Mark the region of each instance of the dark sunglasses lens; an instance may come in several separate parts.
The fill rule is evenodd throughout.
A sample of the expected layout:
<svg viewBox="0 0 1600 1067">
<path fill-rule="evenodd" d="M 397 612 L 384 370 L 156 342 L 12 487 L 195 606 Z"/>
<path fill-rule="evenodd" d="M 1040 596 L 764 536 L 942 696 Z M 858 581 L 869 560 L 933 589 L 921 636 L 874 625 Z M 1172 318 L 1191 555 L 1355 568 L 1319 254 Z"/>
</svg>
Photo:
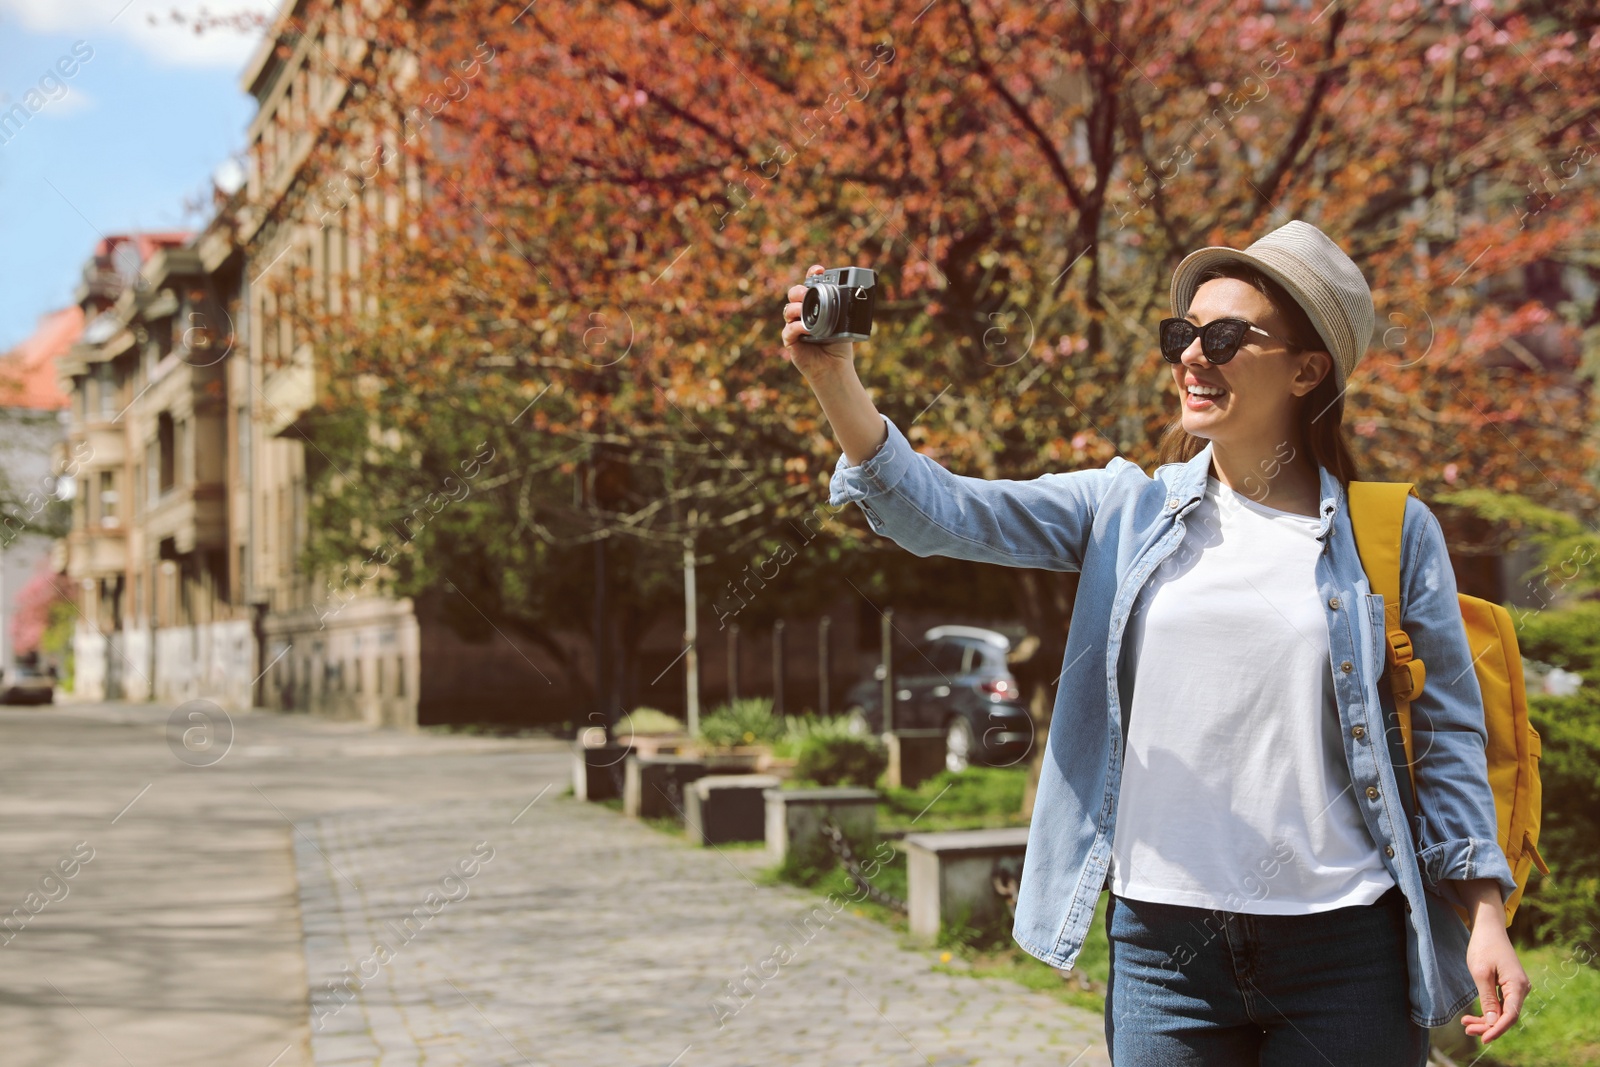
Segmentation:
<svg viewBox="0 0 1600 1067">
<path fill-rule="evenodd" d="M 1236 352 L 1243 337 L 1244 325 L 1234 320 L 1216 320 L 1208 325 L 1204 331 L 1202 346 L 1207 357 L 1217 364 L 1230 360 Z"/>
<path fill-rule="evenodd" d="M 1161 323 L 1160 344 L 1163 358 L 1169 362 L 1177 363 L 1183 352 L 1192 343 L 1197 331 L 1193 325 L 1185 320 L 1169 320 Z"/>
</svg>

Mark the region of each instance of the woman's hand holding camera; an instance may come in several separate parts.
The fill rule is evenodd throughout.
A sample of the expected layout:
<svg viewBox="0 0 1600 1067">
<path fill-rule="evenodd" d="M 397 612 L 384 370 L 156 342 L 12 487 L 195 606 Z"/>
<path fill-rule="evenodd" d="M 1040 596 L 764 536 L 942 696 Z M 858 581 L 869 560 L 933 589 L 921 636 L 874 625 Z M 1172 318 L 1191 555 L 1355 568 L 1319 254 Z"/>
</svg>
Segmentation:
<svg viewBox="0 0 1600 1067">
<path fill-rule="evenodd" d="M 810 381 L 820 374 L 826 374 L 853 363 L 853 343 L 848 341 L 818 345 L 803 342 L 799 339 L 809 332 L 802 321 L 802 303 L 808 288 L 802 283 L 789 288 L 783 314 L 785 322 L 782 332 L 785 355 Z M 823 273 L 825 268 L 819 264 L 813 264 L 807 271 L 807 277 Z"/>
<path fill-rule="evenodd" d="M 782 334 L 785 357 L 798 367 L 817 396 L 850 465 L 859 465 L 881 447 L 888 435 L 887 427 L 855 373 L 852 341 L 818 344 L 798 341 L 808 331 L 801 319 L 803 301 L 808 290 L 806 285 L 795 285 L 788 290 Z M 807 272 L 808 277 L 823 273 L 824 266 L 812 265 Z"/>
</svg>

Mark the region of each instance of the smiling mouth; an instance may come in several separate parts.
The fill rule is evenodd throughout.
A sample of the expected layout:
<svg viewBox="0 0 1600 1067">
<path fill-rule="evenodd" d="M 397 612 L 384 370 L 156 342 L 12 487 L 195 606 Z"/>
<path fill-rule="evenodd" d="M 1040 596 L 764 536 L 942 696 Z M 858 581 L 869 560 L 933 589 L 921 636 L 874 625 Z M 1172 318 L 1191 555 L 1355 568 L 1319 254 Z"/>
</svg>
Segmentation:
<svg viewBox="0 0 1600 1067">
<path fill-rule="evenodd" d="M 1185 408 L 1192 410 L 1203 410 L 1210 407 L 1218 407 L 1222 398 L 1227 395 L 1227 390 L 1212 390 L 1201 387 L 1186 386 L 1183 392 Z"/>
</svg>

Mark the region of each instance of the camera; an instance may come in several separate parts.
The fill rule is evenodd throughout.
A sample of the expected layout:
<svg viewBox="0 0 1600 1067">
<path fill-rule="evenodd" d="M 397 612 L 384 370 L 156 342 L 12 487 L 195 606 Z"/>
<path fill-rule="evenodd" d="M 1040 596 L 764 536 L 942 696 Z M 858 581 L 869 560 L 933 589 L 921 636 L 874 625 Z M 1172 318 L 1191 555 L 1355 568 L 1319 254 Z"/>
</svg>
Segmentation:
<svg viewBox="0 0 1600 1067">
<path fill-rule="evenodd" d="M 801 320 L 808 332 L 797 337 L 800 341 L 816 344 L 869 340 L 875 296 L 875 271 L 855 266 L 831 269 L 805 278 L 807 290 L 802 301 Z"/>
</svg>

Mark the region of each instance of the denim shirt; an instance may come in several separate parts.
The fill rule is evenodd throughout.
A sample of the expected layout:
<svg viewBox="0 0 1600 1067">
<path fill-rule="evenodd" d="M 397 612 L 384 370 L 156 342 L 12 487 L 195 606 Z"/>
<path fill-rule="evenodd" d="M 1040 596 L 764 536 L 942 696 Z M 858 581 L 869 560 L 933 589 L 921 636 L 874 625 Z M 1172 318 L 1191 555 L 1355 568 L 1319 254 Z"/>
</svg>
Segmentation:
<svg viewBox="0 0 1600 1067">
<path fill-rule="evenodd" d="M 1209 442 L 1191 461 L 1159 465 L 1153 476 L 1119 455 L 1103 467 L 1017 480 L 958 476 L 913 447 L 886 416 L 888 439 L 858 467 L 840 456 L 829 488 L 830 505 L 857 502 L 872 529 L 919 557 L 944 556 L 1006 566 L 1081 573 L 1016 902 L 1013 937 L 1025 951 L 1059 968 L 1071 968 L 1084 943 L 1110 861 L 1134 666 L 1122 652 L 1124 631 L 1136 597 L 1153 571 L 1184 539 L 1184 517 L 1202 501 L 1214 447 Z M 1408 830 L 1384 729 L 1393 698 L 1378 685 L 1386 659 L 1383 597 L 1371 591 L 1358 554 L 1341 482 L 1320 464 L 1320 552 L 1314 572 L 1328 627 L 1331 671 L 1348 769 L 1367 828 L 1406 902 L 1410 1016 L 1421 1026 L 1448 1023 L 1477 996 L 1466 962 L 1467 929 L 1441 895 L 1445 880 L 1495 879 L 1507 897 L 1516 885 L 1498 841 L 1494 798 L 1487 780 L 1482 700 L 1457 599 L 1457 589 L 1439 521 L 1419 498 L 1407 497 L 1402 540 L 1402 623 L 1428 676 L 1412 708 L 1419 847 Z"/>
</svg>

